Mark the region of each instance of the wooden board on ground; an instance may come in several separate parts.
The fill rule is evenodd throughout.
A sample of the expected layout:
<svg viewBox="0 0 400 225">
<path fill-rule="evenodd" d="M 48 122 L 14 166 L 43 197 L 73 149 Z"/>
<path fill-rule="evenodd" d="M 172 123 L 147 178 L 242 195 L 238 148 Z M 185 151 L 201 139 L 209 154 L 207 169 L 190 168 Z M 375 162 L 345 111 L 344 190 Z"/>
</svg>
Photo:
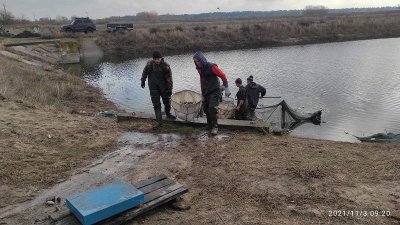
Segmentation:
<svg viewBox="0 0 400 225">
<path fill-rule="evenodd" d="M 220 127 L 243 128 L 259 128 L 266 129 L 266 130 L 270 127 L 270 123 L 263 121 L 258 120 L 258 121 L 243 120 L 225 119 L 218 119 L 218 124 Z M 145 114 L 139 114 L 131 113 L 133 114 L 125 113 L 120 113 L 117 115 L 117 119 L 119 122 L 123 121 L 127 121 L 137 119 L 154 119 L 154 116 L 149 115 Z M 192 126 L 203 126 L 207 124 L 206 118 L 201 117 L 196 119 L 193 121 L 188 122 L 177 119 L 178 120 L 173 120 L 169 119 L 164 116 L 163 115 L 163 120 L 168 121 L 179 124 L 184 124 Z"/>
<path fill-rule="evenodd" d="M 144 192 L 144 204 L 139 208 L 135 208 L 124 212 L 114 217 L 108 219 L 97 224 L 104 225 L 113 225 L 122 224 L 142 214 L 159 206 L 177 198 L 187 192 L 188 192 L 188 189 L 170 179 L 164 175 L 160 175 L 144 180 L 142 180 L 132 185 Z M 79 221 L 71 214 L 68 211 L 67 214 L 56 217 L 52 216 L 53 224 L 60 225 L 80 225 Z"/>
</svg>

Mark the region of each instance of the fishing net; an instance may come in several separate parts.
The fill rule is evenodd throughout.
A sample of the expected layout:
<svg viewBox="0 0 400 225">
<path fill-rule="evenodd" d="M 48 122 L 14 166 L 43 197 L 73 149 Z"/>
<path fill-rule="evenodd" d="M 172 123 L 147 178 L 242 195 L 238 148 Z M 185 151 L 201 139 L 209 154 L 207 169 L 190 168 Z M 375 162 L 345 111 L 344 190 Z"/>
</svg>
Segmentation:
<svg viewBox="0 0 400 225">
<path fill-rule="evenodd" d="M 257 120 L 261 120 L 270 122 L 272 126 L 279 127 L 285 129 L 292 130 L 305 123 L 312 123 L 316 125 L 320 125 L 321 121 L 321 117 L 322 111 L 317 111 L 313 113 L 300 113 L 293 109 L 283 100 L 279 103 L 274 105 L 269 106 L 265 106 L 261 105 L 255 110 L 256 114 Z"/>
<path fill-rule="evenodd" d="M 175 112 L 176 117 L 185 121 L 193 121 L 199 114 L 202 107 L 202 103 L 203 99 L 202 95 L 193 91 L 187 90 L 183 90 L 172 95 L 171 98 L 171 105 Z"/>
<path fill-rule="evenodd" d="M 233 98 L 225 97 L 223 99 L 222 97 L 222 102 L 219 103 L 218 112 L 218 118 L 221 119 L 234 119 L 235 113 L 235 105 L 234 100 Z"/>
<path fill-rule="evenodd" d="M 365 137 L 361 137 L 355 136 L 356 138 L 362 142 L 379 142 L 396 143 L 400 143 L 400 134 L 387 133 L 387 134 L 382 133 L 378 133 L 370 136 Z"/>
</svg>

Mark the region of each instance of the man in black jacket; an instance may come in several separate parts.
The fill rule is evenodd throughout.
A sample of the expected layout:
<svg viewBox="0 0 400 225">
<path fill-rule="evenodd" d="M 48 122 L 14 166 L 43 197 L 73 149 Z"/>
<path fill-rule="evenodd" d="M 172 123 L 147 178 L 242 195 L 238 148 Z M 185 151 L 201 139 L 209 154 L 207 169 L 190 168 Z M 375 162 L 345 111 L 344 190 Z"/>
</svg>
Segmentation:
<svg viewBox="0 0 400 225">
<path fill-rule="evenodd" d="M 141 87 L 144 88 L 146 79 L 148 78 L 148 84 L 155 114 L 156 118 L 156 123 L 153 129 L 158 129 L 162 124 L 162 120 L 161 107 L 160 96 L 162 99 L 163 103 L 165 107 L 165 111 L 167 118 L 176 119 L 170 112 L 171 110 L 170 100 L 172 93 L 173 85 L 172 74 L 171 69 L 168 63 L 166 63 L 162 57 L 160 52 L 156 51 L 153 54 L 153 60 L 148 61 L 143 71 L 141 81 Z"/>
<path fill-rule="evenodd" d="M 221 89 L 225 91 L 225 96 L 229 97 L 231 93 L 228 86 L 228 81 L 225 74 L 220 70 L 216 64 L 208 62 L 204 55 L 198 50 L 193 57 L 194 62 L 197 70 L 200 76 L 201 91 L 204 99 L 203 104 L 203 110 L 206 115 L 207 119 L 207 126 L 210 131 L 211 135 L 217 135 L 218 131 L 218 120 L 217 118 L 219 102 L 220 102 Z M 220 83 L 218 78 L 222 79 L 223 85 L 221 88 Z"/>
<path fill-rule="evenodd" d="M 260 98 L 264 97 L 266 93 L 266 89 L 262 86 L 258 84 L 256 84 L 253 80 L 253 76 L 249 76 L 247 79 L 246 93 L 247 95 L 247 109 L 248 113 L 247 117 L 251 120 L 255 120 L 256 119 L 255 114 L 255 110 L 257 107 L 259 99 Z"/>
</svg>

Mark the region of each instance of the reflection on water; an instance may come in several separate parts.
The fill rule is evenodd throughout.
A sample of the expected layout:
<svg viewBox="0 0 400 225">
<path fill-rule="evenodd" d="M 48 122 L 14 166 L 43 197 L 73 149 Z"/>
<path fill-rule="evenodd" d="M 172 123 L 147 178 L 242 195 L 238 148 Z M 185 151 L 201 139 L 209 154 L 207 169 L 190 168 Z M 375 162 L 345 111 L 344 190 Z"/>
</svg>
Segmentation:
<svg viewBox="0 0 400 225">
<path fill-rule="evenodd" d="M 239 77 L 245 80 L 250 74 L 255 76 L 255 82 L 262 84 L 267 90 L 267 96 L 282 96 L 282 99 L 264 99 L 260 101 L 264 105 L 272 105 L 278 103 L 283 99 L 292 107 L 300 112 L 314 112 L 322 109 L 322 123 L 320 127 L 312 124 L 304 124 L 291 133 L 298 136 L 326 139 L 348 141 L 357 141 L 354 137 L 345 134 L 345 131 L 358 136 L 368 135 L 386 131 L 400 134 L 400 39 L 383 39 L 373 40 L 262 49 L 226 51 L 205 53 L 210 62 L 215 62 L 227 74 L 233 95 L 236 91 L 233 81 Z M 105 62 L 81 68 L 85 80 L 92 84 L 100 87 L 108 98 L 127 111 L 146 112 L 152 112 L 152 108 L 148 88 L 142 89 L 139 84 L 142 71 L 148 59 L 136 59 L 120 62 Z M 191 54 L 164 57 L 171 66 L 174 80 L 174 92 L 186 89 L 200 92 L 199 77 L 193 63 Z"/>
</svg>

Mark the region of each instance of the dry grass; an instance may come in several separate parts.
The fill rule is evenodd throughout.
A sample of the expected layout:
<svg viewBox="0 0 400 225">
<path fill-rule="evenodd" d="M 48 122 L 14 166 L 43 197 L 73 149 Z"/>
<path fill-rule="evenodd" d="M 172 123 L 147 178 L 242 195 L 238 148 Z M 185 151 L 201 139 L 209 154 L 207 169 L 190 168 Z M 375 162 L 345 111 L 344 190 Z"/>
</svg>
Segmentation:
<svg viewBox="0 0 400 225">
<path fill-rule="evenodd" d="M 144 26 L 143 25 L 130 32 L 123 32 L 111 34 L 104 31 L 97 32 L 98 40 L 99 44 L 105 49 L 106 53 L 114 53 L 134 55 L 140 55 L 147 54 L 155 49 L 159 49 L 168 54 L 177 53 L 183 53 L 200 49 L 204 51 L 275 46 L 322 42 L 354 40 L 393 37 L 400 37 L 400 29 L 398 25 L 400 21 L 400 13 L 388 13 L 386 14 L 361 14 L 342 16 L 320 17 L 300 17 L 246 20 L 202 22 L 163 23 Z"/>
<path fill-rule="evenodd" d="M 98 110 L 101 106 L 106 104 L 98 90 L 83 82 L 80 78 L 63 72 L 58 70 L 46 71 L 40 68 L 28 66 L 23 64 L 4 59 L 2 59 L 0 73 L 0 93 L 7 98 L 15 101 L 19 100 L 31 105 L 43 108 L 53 108 L 56 110 L 68 111 L 87 110 L 91 111 Z M 100 103 L 98 107 L 82 109 L 81 103 L 83 102 Z"/>
<path fill-rule="evenodd" d="M 1 58 L 0 65 L 0 94 L 6 99 L 0 98 L 0 138 L 1 142 L 0 149 L 0 175 L 1 179 L 0 188 L 0 208 L 6 206 L 32 198 L 42 189 L 50 186 L 67 178 L 67 174 L 110 149 L 115 145 L 117 137 L 121 134 L 122 130 L 113 120 L 93 115 L 104 110 L 116 110 L 115 106 L 106 100 L 98 89 L 90 86 L 78 77 L 57 70 L 49 71 Z"/>
</svg>

